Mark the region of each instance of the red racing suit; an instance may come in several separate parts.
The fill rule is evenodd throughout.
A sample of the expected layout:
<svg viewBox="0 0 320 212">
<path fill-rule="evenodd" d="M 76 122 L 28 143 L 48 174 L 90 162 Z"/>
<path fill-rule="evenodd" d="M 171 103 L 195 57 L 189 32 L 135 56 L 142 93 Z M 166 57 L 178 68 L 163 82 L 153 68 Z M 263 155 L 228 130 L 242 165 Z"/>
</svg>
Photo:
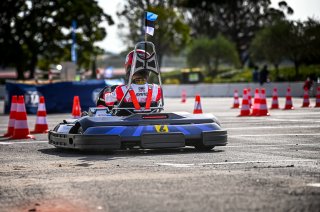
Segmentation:
<svg viewBox="0 0 320 212">
<path fill-rule="evenodd" d="M 152 103 L 160 101 L 162 95 L 160 86 L 155 84 L 146 84 L 148 83 L 141 85 L 135 84 L 131 84 L 131 86 L 129 89 L 128 93 L 122 102 L 127 103 L 133 103 L 133 105 L 136 110 L 140 110 L 142 108 L 141 107 L 140 103 L 144 103 L 145 109 L 150 109 L 151 102 Z M 104 95 L 104 99 L 107 107 L 112 107 L 116 102 L 120 102 L 123 97 L 127 91 L 128 87 L 127 85 L 120 85 L 116 87 L 114 91 L 110 92 L 105 92 Z"/>
</svg>

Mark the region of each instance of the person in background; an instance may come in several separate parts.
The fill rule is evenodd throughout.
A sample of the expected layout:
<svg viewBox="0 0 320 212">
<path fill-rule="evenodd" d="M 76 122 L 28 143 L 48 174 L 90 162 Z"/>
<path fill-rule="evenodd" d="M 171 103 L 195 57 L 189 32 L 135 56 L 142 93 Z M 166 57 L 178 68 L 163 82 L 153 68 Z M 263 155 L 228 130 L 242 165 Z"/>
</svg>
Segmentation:
<svg viewBox="0 0 320 212">
<path fill-rule="evenodd" d="M 268 66 L 266 65 L 265 64 L 260 72 L 259 80 L 260 82 L 260 86 L 264 86 L 262 85 L 268 81 L 269 70 L 268 72 Z"/>
<path fill-rule="evenodd" d="M 257 83 L 258 81 L 259 83 L 259 67 L 258 66 L 254 66 L 252 76 L 253 82 Z"/>
<path fill-rule="evenodd" d="M 303 87 L 304 91 L 306 88 L 308 91 L 308 93 L 311 89 L 313 85 L 313 80 L 309 77 L 308 76 L 304 83 Z"/>
</svg>

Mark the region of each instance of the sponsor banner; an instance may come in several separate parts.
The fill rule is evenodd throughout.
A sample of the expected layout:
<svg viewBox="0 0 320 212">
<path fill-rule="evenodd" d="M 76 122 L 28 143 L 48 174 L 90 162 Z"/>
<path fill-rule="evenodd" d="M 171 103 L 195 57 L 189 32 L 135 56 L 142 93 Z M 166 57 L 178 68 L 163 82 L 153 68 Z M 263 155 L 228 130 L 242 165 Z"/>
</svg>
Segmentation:
<svg viewBox="0 0 320 212">
<path fill-rule="evenodd" d="M 31 114 L 35 114 L 37 113 L 40 96 L 45 96 L 45 101 L 46 109 L 47 113 L 71 113 L 72 109 L 73 99 L 74 96 L 79 96 L 82 110 L 88 110 L 89 107 L 95 107 L 95 99 L 98 92 L 108 84 L 103 80 L 85 80 L 87 81 L 73 82 L 61 82 L 42 85 L 34 85 L 18 83 L 8 82 L 6 84 L 5 112 L 7 115 L 10 111 L 11 103 L 11 97 L 14 95 L 24 95 L 25 99 L 26 109 L 27 113 Z"/>
</svg>

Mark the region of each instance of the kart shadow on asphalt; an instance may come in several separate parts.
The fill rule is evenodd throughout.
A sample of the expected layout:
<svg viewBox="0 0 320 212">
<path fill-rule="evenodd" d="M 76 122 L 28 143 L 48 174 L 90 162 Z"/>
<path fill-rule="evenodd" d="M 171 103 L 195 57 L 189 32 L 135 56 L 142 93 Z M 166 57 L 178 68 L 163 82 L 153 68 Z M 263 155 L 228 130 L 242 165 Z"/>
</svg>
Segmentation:
<svg viewBox="0 0 320 212">
<path fill-rule="evenodd" d="M 8 137 L 0 136 L 0 142 L 10 141 L 10 137 Z"/>
<path fill-rule="evenodd" d="M 104 151 L 83 151 L 68 149 L 49 148 L 43 149 L 39 149 L 38 151 L 44 154 L 52 155 L 62 157 L 78 157 L 85 156 L 85 158 L 81 158 L 81 160 L 89 161 L 106 160 L 114 160 L 118 158 L 129 157 L 145 156 L 166 155 L 190 154 L 197 154 L 220 153 L 225 151 L 221 150 L 214 149 L 207 151 L 199 151 L 194 148 L 190 148 L 186 148 L 166 149 L 136 149 L 126 150 Z"/>
</svg>

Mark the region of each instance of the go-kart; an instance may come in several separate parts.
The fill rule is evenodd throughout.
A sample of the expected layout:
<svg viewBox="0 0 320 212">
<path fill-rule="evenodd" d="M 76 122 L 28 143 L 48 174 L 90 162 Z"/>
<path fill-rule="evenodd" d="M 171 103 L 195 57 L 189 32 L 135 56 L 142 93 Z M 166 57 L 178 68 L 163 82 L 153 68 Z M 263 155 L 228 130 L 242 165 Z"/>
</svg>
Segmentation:
<svg viewBox="0 0 320 212">
<path fill-rule="evenodd" d="M 48 133 L 49 144 L 51 144 L 58 148 L 65 148 L 85 150 L 112 150 L 132 148 L 154 149 L 161 148 L 181 148 L 187 146 L 193 146 L 198 150 L 209 150 L 216 146 L 225 146 L 227 143 L 227 131 L 222 129 L 218 120 L 211 114 L 192 114 L 185 112 L 179 112 L 167 113 L 161 112 L 164 108 L 164 99 L 162 94 L 161 100 L 156 103 L 151 104 L 148 108 L 141 104 L 141 108 L 138 110 L 124 102 L 124 98 L 128 93 L 128 89 L 123 98 L 112 108 L 107 107 L 103 108 L 99 107 L 89 108 L 88 114 L 78 119 L 74 119 L 64 120 Z M 130 87 L 133 74 L 142 70 L 147 70 L 155 75 L 161 88 L 161 78 L 154 45 L 150 42 L 139 42 L 135 47 L 133 57 L 132 68 L 131 68 L 127 86 Z M 141 49 L 141 45 L 147 52 L 147 45 L 151 51 L 148 57 L 142 57 L 137 53 L 137 49 Z M 129 115 L 123 116 L 121 112 L 125 111 Z"/>
</svg>

